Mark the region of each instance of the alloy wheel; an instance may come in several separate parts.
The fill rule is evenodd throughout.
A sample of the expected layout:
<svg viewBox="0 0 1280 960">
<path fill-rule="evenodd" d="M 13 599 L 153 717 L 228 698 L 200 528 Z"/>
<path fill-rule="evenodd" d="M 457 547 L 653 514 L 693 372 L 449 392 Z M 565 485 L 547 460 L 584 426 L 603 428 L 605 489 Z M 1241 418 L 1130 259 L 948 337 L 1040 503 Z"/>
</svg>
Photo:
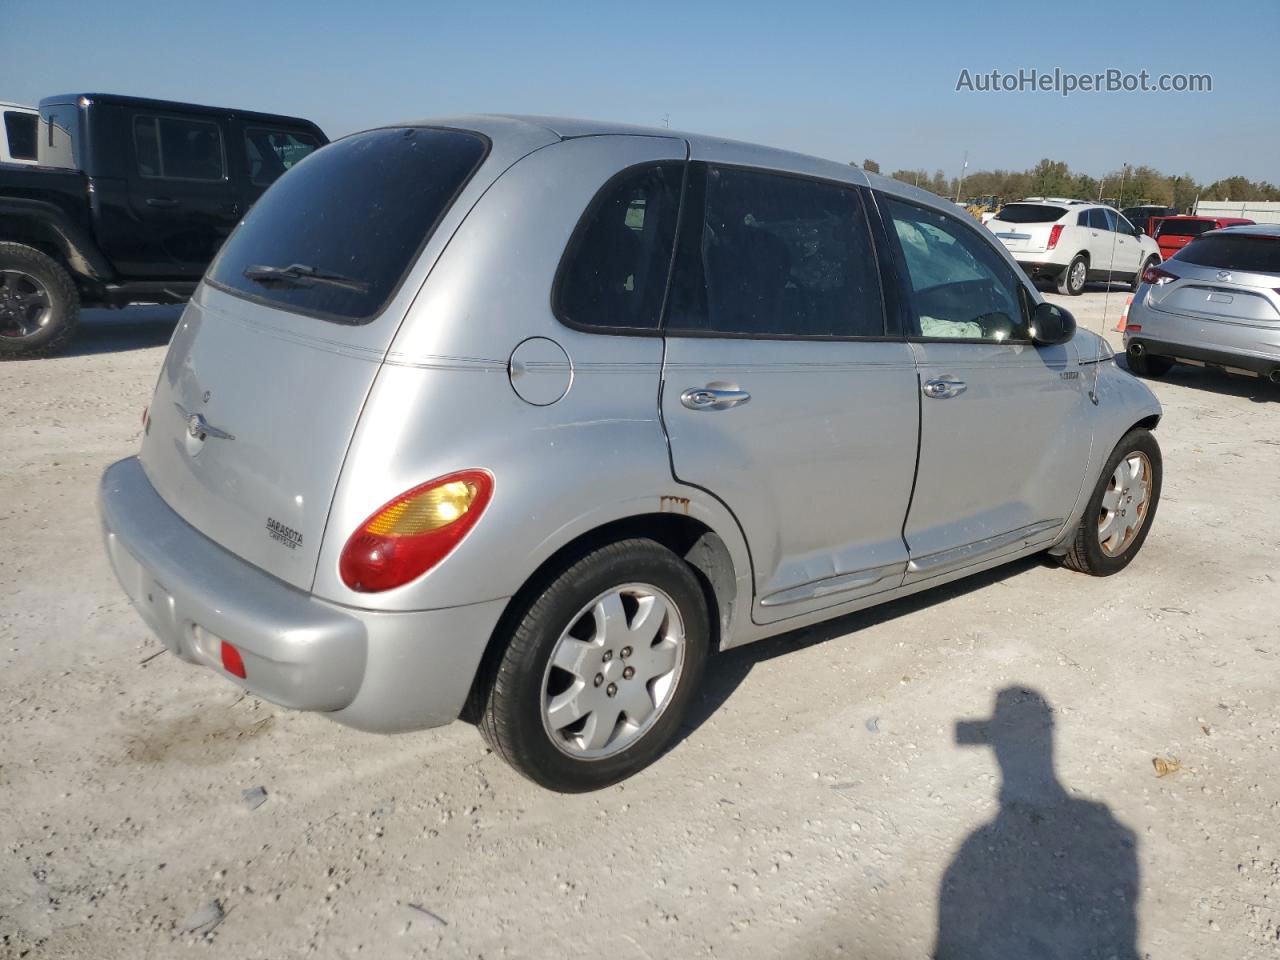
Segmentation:
<svg viewBox="0 0 1280 960">
<path fill-rule="evenodd" d="M 1102 497 L 1098 523 L 1098 538 L 1101 549 L 1108 557 L 1119 557 L 1134 542 L 1146 519 L 1152 491 L 1152 466 L 1145 452 L 1134 451 L 1124 456 L 1117 465 Z"/>
<path fill-rule="evenodd" d="M 25 272 L 9 269 L 0 271 L 0 337 L 7 339 L 21 339 L 35 335 L 46 327 L 53 313 L 52 301 L 48 290 L 41 281 Z"/>
<path fill-rule="evenodd" d="M 543 678 L 541 713 L 545 731 L 558 749 L 576 759 L 599 759 L 620 753 L 650 730 L 668 706 L 679 681 L 685 658 L 686 632 L 678 607 L 665 592 L 650 584 L 632 583 L 610 588 L 581 608 L 555 644 Z"/>
</svg>

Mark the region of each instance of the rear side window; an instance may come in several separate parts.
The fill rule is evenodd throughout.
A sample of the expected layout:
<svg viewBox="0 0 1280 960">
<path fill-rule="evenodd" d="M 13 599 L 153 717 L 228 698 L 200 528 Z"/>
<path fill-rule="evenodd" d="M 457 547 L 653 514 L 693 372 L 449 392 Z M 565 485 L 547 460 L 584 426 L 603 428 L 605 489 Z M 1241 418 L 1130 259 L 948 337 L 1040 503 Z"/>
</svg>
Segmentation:
<svg viewBox="0 0 1280 960">
<path fill-rule="evenodd" d="M 34 160 L 37 156 L 37 137 L 38 115 L 14 111 L 5 111 L 4 116 L 4 125 L 10 155 L 15 159 Z"/>
<path fill-rule="evenodd" d="M 213 122 L 170 117 L 136 116 L 134 120 L 134 135 L 139 173 L 144 177 L 189 180 L 217 181 L 225 178 L 225 160 L 221 132 L 217 124 Z"/>
<path fill-rule="evenodd" d="M 557 317 L 571 325 L 618 331 L 656 331 L 669 272 L 676 228 L 684 163 L 672 162 L 632 167 L 608 181 L 585 212 L 564 257 L 555 286 L 554 307 Z"/>
<path fill-rule="evenodd" d="M 872 337 L 885 335 L 884 314 L 877 264 L 860 195 L 857 188 L 746 169 L 697 166 L 692 170 L 666 328 L 672 334 L 804 337 Z"/>
<path fill-rule="evenodd" d="M 244 137 L 251 182 L 261 186 L 269 185 L 295 164 L 318 148 L 319 143 L 312 135 L 298 132 L 260 128 L 246 128 Z"/>
<path fill-rule="evenodd" d="M 1280 237 L 1224 234 L 1200 236 L 1177 252 L 1171 259 L 1224 270 L 1280 274 Z"/>
<path fill-rule="evenodd" d="M 487 154 L 487 140 L 462 131 L 419 128 L 369 130 L 329 145 L 292 169 L 264 193 L 223 247 L 207 276 L 214 286 L 292 311 L 342 323 L 366 323 L 386 306 L 436 225 Z"/>
<path fill-rule="evenodd" d="M 1063 216 L 1065 209 L 1059 206 L 1024 203 L 1013 203 L 1001 207 L 996 217 L 1000 221 L 1010 223 L 1050 223 L 1055 222 Z"/>
<path fill-rule="evenodd" d="M 921 338 L 999 342 L 1030 339 L 1021 285 L 1006 262 L 985 238 L 953 217 L 885 196 L 880 202 L 890 218 L 905 261 Z"/>
<path fill-rule="evenodd" d="M 1165 220 L 1156 225 L 1156 236 L 1198 236 L 1215 227 L 1212 222 L 1201 220 Z"/>
</svg>

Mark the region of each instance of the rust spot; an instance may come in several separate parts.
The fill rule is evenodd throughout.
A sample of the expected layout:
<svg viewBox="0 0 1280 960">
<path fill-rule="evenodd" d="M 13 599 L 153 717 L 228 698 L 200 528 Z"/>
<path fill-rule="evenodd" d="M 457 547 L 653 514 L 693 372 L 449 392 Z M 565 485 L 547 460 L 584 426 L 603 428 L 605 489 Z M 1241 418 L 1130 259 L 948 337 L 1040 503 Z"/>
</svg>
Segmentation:
<svg viewBox="0 0 1280 960">
<path fill-rule="evenodd" d="M 690 502 L 688 498 L 669 496 L 662 496 L 660 499 L 660 512 L 682 513 L 688 515 Z"/>
</svg>

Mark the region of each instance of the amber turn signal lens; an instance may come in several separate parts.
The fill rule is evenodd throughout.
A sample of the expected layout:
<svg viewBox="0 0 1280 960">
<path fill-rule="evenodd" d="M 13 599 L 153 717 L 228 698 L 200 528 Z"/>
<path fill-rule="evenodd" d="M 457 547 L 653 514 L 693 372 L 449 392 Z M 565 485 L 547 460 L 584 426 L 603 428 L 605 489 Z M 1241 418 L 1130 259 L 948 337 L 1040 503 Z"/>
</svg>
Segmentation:
<svg viewBox="0 0 1280 960">
<path fill-rule="evenodd" d="M 358 592 L 378 592 L 405 584 L 424 574 L 447 556 L 479 519 L 492 496 L 493 478 L 486 470 L 463 470 L 428 482 L 405 492 L 376 511 L 349 538 L 339 559 L 339 571 L 344 584 Z"/>
</svg>

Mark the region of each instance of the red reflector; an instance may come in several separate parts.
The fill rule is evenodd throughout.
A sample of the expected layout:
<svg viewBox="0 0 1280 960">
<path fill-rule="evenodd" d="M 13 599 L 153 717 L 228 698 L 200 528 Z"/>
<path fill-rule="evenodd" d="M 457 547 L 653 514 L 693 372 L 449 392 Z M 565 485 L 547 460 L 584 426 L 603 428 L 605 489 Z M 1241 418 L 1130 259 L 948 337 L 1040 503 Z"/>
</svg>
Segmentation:
<svg viewBox="0 0 1280 960">
<path fill-rule="evenodd" d="M 1063 230 L 1063 224 L 1057 224 L 1052 227 L 1047 244 L 1047 249 L 1051 250 L 1055 249 Z"/>
<path fill-rule="evenodd" d="M 220 650 L 220 656 L 223 667 L 228 672 L 240 678 L 246 678 L 246 670 L 240 653 L 237 648 L 225 641 L 221 641 Z"/>
<path fill-rule="evenodd" d="M 1132 333 L 1141 332 L 1142 328 L 1141 324 L 1127 324 L 1124 332 L 1128 333 Z"/>
</svg>

